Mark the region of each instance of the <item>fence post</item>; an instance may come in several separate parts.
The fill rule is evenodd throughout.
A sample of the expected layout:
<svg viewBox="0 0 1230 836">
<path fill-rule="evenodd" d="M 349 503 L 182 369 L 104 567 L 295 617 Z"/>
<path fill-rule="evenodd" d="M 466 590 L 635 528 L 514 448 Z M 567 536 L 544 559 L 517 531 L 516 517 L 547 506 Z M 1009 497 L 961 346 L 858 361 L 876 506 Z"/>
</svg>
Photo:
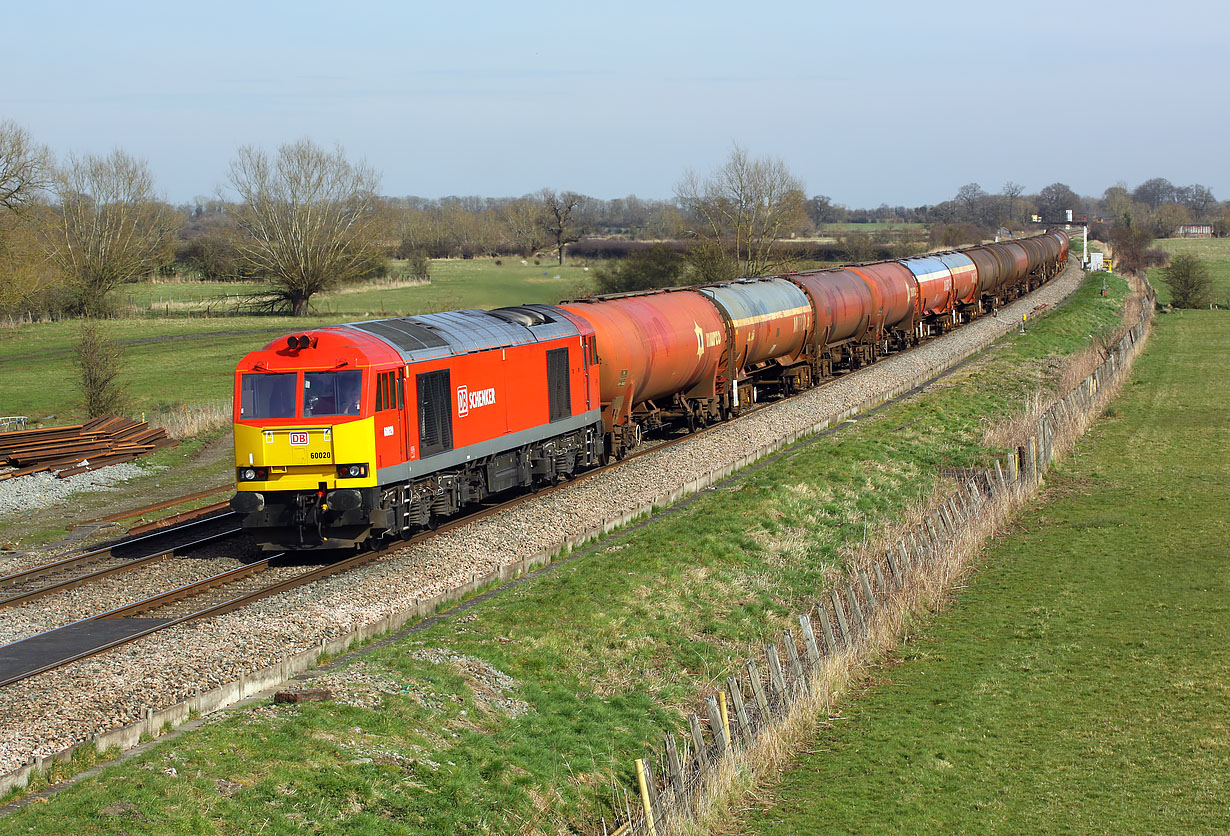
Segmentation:
<svg viewBox="0 0 1230 836">
<path fill-rule="evenodd" d="M 741 737 L 747 743 L 751 742 L 753 733 L 746 710 L 741 687 L 734 675 L 727 678 L 727 684 L 731 699 L 734 705 L 737 722 Z"/>
<path fill-rule="evenodd" d="M 764 692 L 763 685 L 758 669 L 754 661 L 749 659 L 746 663 L 746 667 L 754 696 L 761 719 L 761 726 L 765 725 L 768 720 L 768 705 L 767 698 Z"/>
<path fill-rule="evenodd" d="M 707 748 L 705 744 L 704 738 L 699 716 L 694 713 L 689 716 L 689 723 L 691 736 L 699 764 L 703 767 L 708 765 L 709 759 Z"/>
<path fill-rule="evenodd" d="M 679 756 L 676 742 L 673 734 L 667 733 L 664 740 L 667 769 L 669 774 L 669 786 L 672 786 L 677 795 L 682 795 L 684 788 L 682 765 Z"/>
<path fill-rule="evenodd" d="M 777 696 L 784 705 L 789 703 L 789 697 L 776 645 L 771 644 L 763 646 L 767 658 L 770 676 L 770 681 Z"/>
<path fill-rule="evenodd" d="M 724 736 L 726 742 L 728 747 L 733 748 L 735 741 L 731 730 L 730 715 L 726 691 L 719 690 L 717 694 L 717 699 Z"/>
<path fill-rule="evenodd" d="M 830 592 L 832 602 L 837 620 L 842 646 L 846 647 L 850 646 L 851 640 L 849 628 L 839 594 L 836 589 L 831 589 Z"/>
<path fill-rule="evenodd" d="M 648 774 L 648 765 L 644 760 L 639 758 L 635 760 L 639 791 L 646 822 L 650 836 L 656 836 L 656 828 L 654 819 L 653 806 L 650 794 Z"/>
<path fill-rule="evenodd" d="M 858 579 L 863 592 L 867 600 L 867 617 L 869 622 L 877 608 L 877 604 L 874 593 L 867 574 L 865 570 L 861 568 L 857 570 Z"/>
<path fill-rule="evenodd" d="M 803 670 L 794 635 L 792 629 L 786 629 L 784 633 L 785 645 L 795 692 L 801 693 L 804 689 L 805 683 Z"/>
<path fill-rule="evenodd" d="M 801 614 L 798 618 L 805 645 L 808 658 L 809 664 L 813 669 L 819 666 L 820 654 L 811 620 L 808 614 Z"/>
<path fill-rule="evenodd" d="M 888 566 L 890 575 L 893 579 L 896 585 L 900 586 L 902 580 L 901 569 L 894 554 L 894 550 L 887 549 L 885 555 Z"/>
<path fill-rule="evenodd" d="M 853 583 L 848 582 L 845 587 L 845 593 L 853 615 L 859 630 L 860 635 L 866 632 L 867 626 L 862 610 L 858 602 Z"/>
<path fill-rule="evenodd" d="M 710 695 L 706 700 L 711 732 L 715 745 L 717 758 L 721 757 L 726 751 L 728 744 L 724 729 L 720 709 L 716 697 Z"/>
<path fill-rule="evenodd" d="M 817 610 L 820 620 L 823 639 L 825 643 L 825 652 L 829 655 L 834 655 L 838 653 L 840 649 L 834 636 L 827 608 L 822 601 Z"/>
<path fill-rule="evenodd" d="M 885 574 L 879 562 L 875 561 L 872 565 L 874 575 L 877 589 L 886 592 L 888 591 L 888 587 Z"/>
</svg>

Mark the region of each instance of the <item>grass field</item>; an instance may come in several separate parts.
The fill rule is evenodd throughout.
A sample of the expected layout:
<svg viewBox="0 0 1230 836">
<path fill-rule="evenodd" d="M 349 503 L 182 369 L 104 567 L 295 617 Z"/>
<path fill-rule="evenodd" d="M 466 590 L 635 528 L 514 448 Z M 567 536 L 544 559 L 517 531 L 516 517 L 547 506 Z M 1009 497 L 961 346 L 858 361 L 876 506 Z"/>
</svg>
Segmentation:
<svg viewBox="0 0 1230 836">
<path fill-rule="evenodd" d="M 590 553 L 348 664 L 347 670 L 373 684 L 325 703 L 262 707 L 221 718 L 0 822 L 1 834 L 333 832 L 513 833 L 578 829 L 584 832 L 613 806 L 612 782 L 633 787 L 632 762 L 667 729 L 683 730 L 683 711 L 824 588 L 826 573 L 842 565 L 868 534 L 902 515 L 936 488 L 941 468 L 983 465 L 990 455 L 982 443 L 988 425 L 1019 408 L 1036 389 L 1055 386 L 1057 360 L 1115 325 L 1126 285 L 1112 277 L 1109 297 L 1099 297 L 1096 276 L 1068 304 L 930 390 L 792 454 L 649 524 L 608 537 Z M 133 813 L 109 817 L 99 812 L 122 799 Z"/>
<path fill-rule="evenodd" d="M 1204 261 L 1208 266 L 1214 282 L 1213 302 L 1224 308 L 1230 308 L 1230 238 L 1212 239 L 1161 239 L 1155 242 L 1154 246 L 1176 255 L 1183 253 L 1194 255 Z M 1166 305 L 1171 299 L 1169 290 L 1161 281 L 1159 269 L 1148 270 L 1150 280 L 1158 292 L 1159 302 Z"/>
<path fill-rule="evenodd" d="M 1230 314 L 1205 311 L 1161 316 L 1146 354 L 1139 359 L 1131 384 L 1054 475 L 1040 503 L 989 552 L 967 591 L 876 670 L 783 780 L 729 832 L 774 836 L 839 833 L 1220 834 L 1230 832 L 1230 535 L 1226 512 L 1230 504 L 1230 426 L 1225 419 L 1230 383 L 1224 360 L 1230 349 Z"/>
<path fill-rule="evenodd" d="M 128 316 L 107 322 L 108 332 L 123 344 L 126 365 L 122 377 L 132 396 L 132 414 L 230 398 L 234 365 L 246 353 L 292 330 L 351 321 L 471 307 L 488 308 L 535 302 L 555 303 L 562 298 L 589 293 L 592 270 L 577 266 L 506 259 L 498 266 L 492 259 L 470 260 L 455 259 L 432 262 L 432 283 L 424 286 L 390 286 L 377 282 L 367 289 L 350 288 L 314 299 L 316 314 L 305 318 L 205 315 L 204 303 L 254 289 L 258 285 L 237 283 L 169 282 L 126 285 L 117 294 L 117 302 L 129 304 Z M 26 324 L 0 328 L 0 414 L 60 420 L 80 418 L 73 383 L 72 349 L 80 326 L 77 321 Z M 231 309 L 220 302 L 215 314 Z"/>
</svg>

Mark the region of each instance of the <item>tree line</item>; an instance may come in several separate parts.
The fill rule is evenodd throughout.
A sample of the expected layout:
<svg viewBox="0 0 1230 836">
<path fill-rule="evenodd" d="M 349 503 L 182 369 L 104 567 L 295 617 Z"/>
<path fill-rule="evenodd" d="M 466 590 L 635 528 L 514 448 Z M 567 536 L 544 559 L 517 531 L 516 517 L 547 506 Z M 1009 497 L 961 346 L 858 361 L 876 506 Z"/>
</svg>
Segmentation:
<svg viewBox="0 0 1230 836">
<path fill-rule="evenodd" d="M 455 196 L 436 199 L 382 196 L 379 172 L 305 139 L 284 145 L 273 154 L 250 146 L 239 149 L 226 174 L 227 194 L 173 207 L 159 197 L 148 164 L 121 151 L 57 159 L 16 123 L 0 121 L 0 315 L 106 315 L 116 286 L 156 274 L 178 272 L 206 279 L 261 281 L 267 289 L 250 300 L 254 309 L 305 314 L 315 295 L 345 282 L 386 275 L 391 259 L 409 259 L 420 277 L 431 258 L 548 254 L 562 264 L 568 248 L 586 236 L 648 243 L 599 271 L 599 289 L 610 292 L 756 275 L 786 267 L 809 253 L 800 241 L 823 233 L 830 224 L 846 224 L 829 251 L 811 253 L 816 259 L 853 261 L 912 255 L 924 246 L 952 247 L 984 240 L 1001 227 L 1018 230 L 1033 213 L 1058 222 L 1066 210 L 1109 220 L 1147 238 L 1171 234 L 1179 223 L 1200 218 L 1226 235 L 1230 209 L 1202 185 L 1178 187 L 1156 177 L 1129 191 L 1123 183 L 1110 188 L 1098 199 L 1082 197 L 1060 182 L 1032 194 L 1010 181 L 993 195 L 970 182 L 950 200 L 933 205 L 848 209 L 824 195 L 807 196 L 802 183 L 780 159 L 754 157 L 738 145 L 711 173 L 684 172 L 670 200 L 597 199 L 572 191 L 545 188 L 528 195 L 506 198 Z M 926 243 L 899 233 L 908 224 L 926 225 Z M 876 225 L 871 235 L 854 231 L 863 223 Z"/>
</svg>

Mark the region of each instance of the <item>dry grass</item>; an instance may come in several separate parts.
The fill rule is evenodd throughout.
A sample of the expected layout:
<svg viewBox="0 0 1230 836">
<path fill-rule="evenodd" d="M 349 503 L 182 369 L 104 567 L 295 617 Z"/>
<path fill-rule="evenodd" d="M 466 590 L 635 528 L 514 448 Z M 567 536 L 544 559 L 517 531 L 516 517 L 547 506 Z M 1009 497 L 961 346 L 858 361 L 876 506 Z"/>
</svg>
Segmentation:
<svg viewBox="0 0 1230 836">
<path fill-rule="evenodd" d="M 151 426 L 164 428 L 172 438 L 181 439 L 194 437 L 228 425 L 233 420 L 232 405 L 229 401 L 214 400 L 204 403 L 188 405 L 182 404 L 159 413 L 148 416 L 147 420 Z"/>
</svg>

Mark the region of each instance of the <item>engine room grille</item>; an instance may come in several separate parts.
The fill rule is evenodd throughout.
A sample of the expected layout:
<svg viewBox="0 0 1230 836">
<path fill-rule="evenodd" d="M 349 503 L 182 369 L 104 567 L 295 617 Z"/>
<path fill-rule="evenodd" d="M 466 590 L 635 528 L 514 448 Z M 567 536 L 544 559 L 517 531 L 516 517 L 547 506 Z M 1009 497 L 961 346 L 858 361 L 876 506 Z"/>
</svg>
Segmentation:
<svg viewBox="0 0 1230 836">
<path fill-rule="evenodd" d="M 549 421 L 554 422 L 571 416 L 571 409 L 569 385 L 569 350 L 567 346 L 547 351 L 547 375 L 549 410 Z"/>
<path fill-rule="evenodd" d="M 417 386 L 420 448 L 420 458 L 449 450 L 453 447 L 451 434 L 452 402 L 449 370 L 445 369 L 416 375 Z"/>
</svg>

